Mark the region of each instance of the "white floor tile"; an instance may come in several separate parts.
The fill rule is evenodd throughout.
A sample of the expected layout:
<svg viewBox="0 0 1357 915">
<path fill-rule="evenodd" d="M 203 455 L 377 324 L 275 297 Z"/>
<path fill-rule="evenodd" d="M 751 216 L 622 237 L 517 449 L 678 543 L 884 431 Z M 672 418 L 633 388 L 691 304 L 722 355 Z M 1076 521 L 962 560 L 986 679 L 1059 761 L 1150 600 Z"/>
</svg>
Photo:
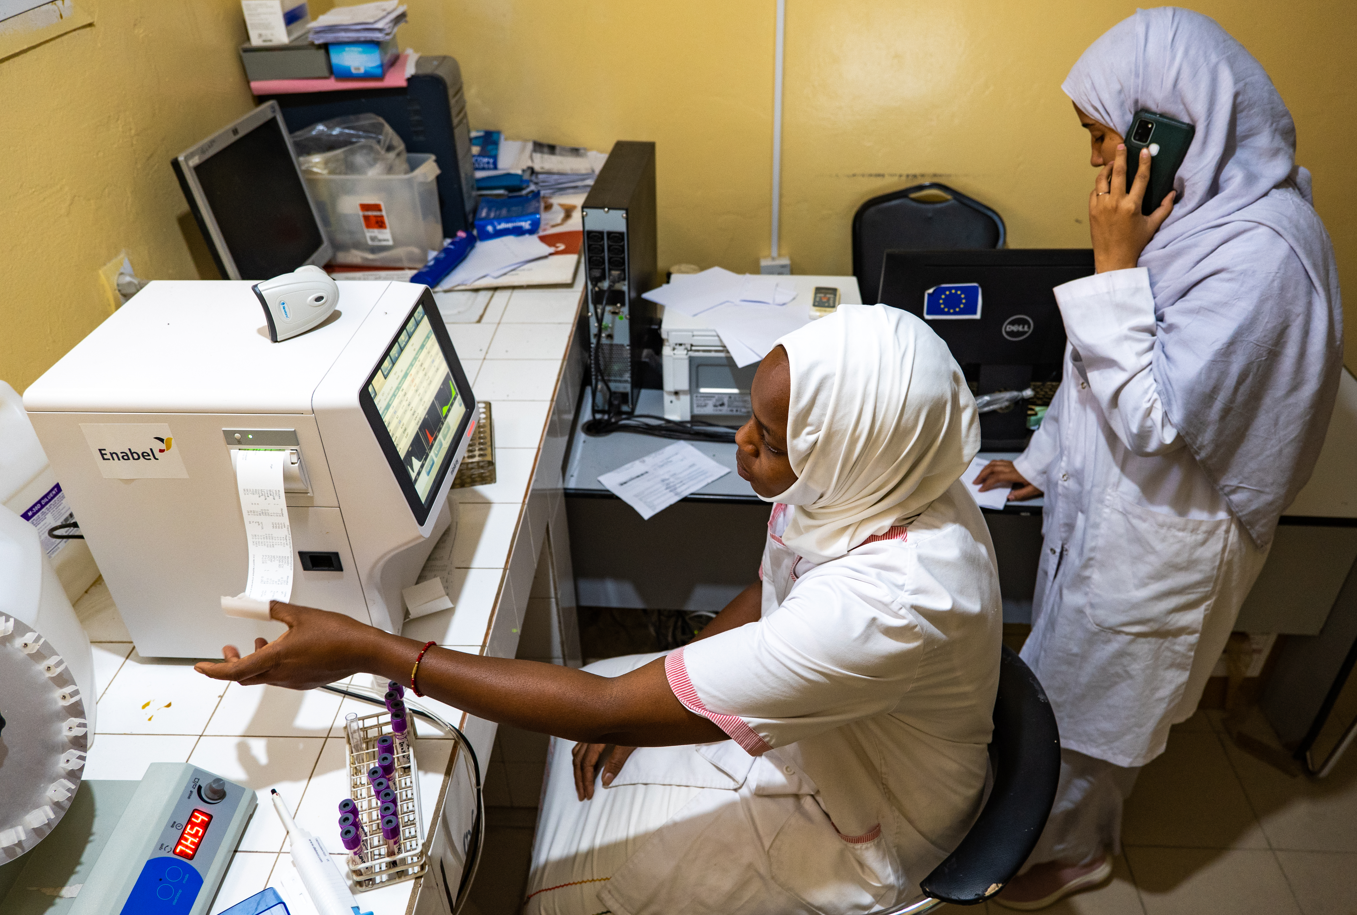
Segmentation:
<svg viewBox="0 0 1357 915">
<path fill-rule="evenodd" d="M 106 780 L 141 780 L 151 762 L 187 762 L 198 740 L 197 736 L 97 734 L 90 751 L 82 775 L 83 779 Z"/>
<path fill-rule="evenodd" d="M 496 448 L 537 448 L 542 439 L 551 404 L 544 401 L 503 401 L 491 404 Z"/>
<path fill-rule="evenodd" d="M 449 334 L 459 358 L 464 361 L 484 359 L 491 340 L 495 334 L 496 326 L 483 324 L 449 324 L 448 328 Z"/>
<path fill-rule="evenodd" d="M 580 307 L 581 293 L 579 289 L 557 290 L 523 288 L 514 290 L 502 319 L 502 323 L 542 324 L 547 323 L 573 323 Z"/>
<path fill-rule="evenodd" d="M 129 643 L 92 643 L 92 647 L 96 702 L 110 684 L 132 650 L 133 646 Z"/>
<path fill-rule="evenodd" d="M 516 526 L 522 505 L 508 503 L 470 503 L 460 505 L 459 527 L 452 555 L 454 568 L 484 568 L 502 570 L 506 568 Z"/>
<path fill-rule="evenodd" d="M 259 806 L 244 833 L 239 851 L 281 851 L 285 831 L 272 806 L 269 789 L 277 789 L 294 817 L 325 740 L 321 738 L 243 737 L 204 736 L 200 739 L 189 760 L 193 764 L 256 791 Z"/>
<path fill-rule="evenodd" d="M 75 611 L 91 641 L 122 642 L 131 642 L 131 637 L 121 617 L 105 582 L 101 576 L 74 604 Z"/>
<path fill-rule="evenodd" d="M 432 640 L 442 645 L 478 648 L 483 644 L 504 572 L 499 569 L 455 569 L 452 574 L 452 592 L 449 596 L 454 605 L 452 610 L 442 611 L 406 622 L 402 631 L 403 636 L 422 642 Z"/>
<path fill-rule="evenodd" d="M 247 899 L 265 889 L 278 856 L 273 853 L 249 852 L 237 852 L 233 856 L 210 912 L 215 915 Z"/>
<path fill-rule="evenodd" d="M 561 360 L 486 360 L 475 382 L 475 391 L 478 397 L 494 402 L 505 400 L 551 401 L 553 396 L 561 364 Z"/>
<path fill-rule="evenodd" d="M 232 736 L 309 736 L 322 737 L 328 734 L 341 701 L 338 695 L 319 689 L 301 691 L 269 686 L 243 686 L 231 682 L 203 733 L 211 735 Z"/>
<path fill-rule="evenodd" d="M 506 320 L 500 324 L 485 354 L 485 359 L 510 360 L 535 359 L 558 360 L 563 358 L 569 346 L 573 324 L 527 324 L 509 323 L 508 318 L 515 313 L 515 303 L 511 301 L 506 316 Z"/>
<path fill-rule="evenodd" d="M 501 289 L 495 291 L 479 322 L 482 325 L 495 326 L 501 321 L 513 291 L 509 289 Z"/>
<path fill-rule="evenodd" d="M 455 489 L 450 492 L 450 499 L 459 503 L 486 502 L 521 503 L 526 500 L 537 452 L 535 448 L 518 448 L 496 447 L 495 452 L 496 483 L 479 486 Z"/>
<path fill-rule="evenodd" d="M 1207 912 L 1233 915 L 1300 915 L 1300 910 L 1272 851 L 1247 849 L 1127 848 L 1127 857 L 1147 915 L 1202 915 Z"/>
<path fill-rule="evenodd" d="M 1291 777 L 1230 744 L 1227 739 L 1227 750 L 1252 805 L 1257 812 L 1262 828 L 1274 849 L 1302 851 L 1357 852 L 1357 753 L 1348 752 L 1329 777 L 1315 781 Z"/>
<path fill-rule="evenodd" d="M 1166 751 L 1144 768 L 1126 805 L 1122 840 L 1129 845 L 1211 848 L 1265 848 L 1269 846 L 1217 735 L 1209 729 L 1173 732 L 1169 739 Z"/>
<path fill-rule="evenodd" d="M 213 680 L 194 671 L 191 661 L 146 659 L 133 651 L 99 700 L 96 728 L 101 733 L 152 734 L 201 734 L 226 689 L 226 682 Z"/>
<path fill-rule="evenodd" d="M 1284 873 L 1304 915 L 1351 915 L 1357 911 L 1357 892 L 1353 886 L 1353 875 L 1357 875 L 1357 853 L 1309 852 L 1278 851 L 1277 856 Z"/>
</svg>

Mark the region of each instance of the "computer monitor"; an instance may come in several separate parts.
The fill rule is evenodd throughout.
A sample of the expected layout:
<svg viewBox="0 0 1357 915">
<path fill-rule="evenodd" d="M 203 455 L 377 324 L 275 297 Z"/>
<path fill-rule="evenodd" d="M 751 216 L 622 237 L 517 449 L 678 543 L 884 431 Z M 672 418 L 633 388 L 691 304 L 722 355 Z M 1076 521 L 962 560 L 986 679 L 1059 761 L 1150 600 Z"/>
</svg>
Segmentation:
<svg viewBox="0 0 1357 915">
<path fill-rule="evenodd" d="M 172 160 L 173 170 L 224 279 L 265 280 L 308 264 L 323 265 L 334 253 L 322 229 L 319 214 L 304 182 L 278 103 L 269 101 Z"/>
<path fill-rule="evenodd" d="M 1054 287 L 1095 272 L 1092 249 L 982 249 L 978 250 L 899 250 L 886 252 L 883 264 L 880 301 L 922 317 L 944 339 L 977 394 L 1035 386 L 1038 391 L 1037 402 L 1048 402 L 1060 378 L 1066 335 L 1053 292 Z M 1030 436 L 1022 407 L 981 415 L 982 447 L 988 450 L 1021 450 Z"/>
</svg>

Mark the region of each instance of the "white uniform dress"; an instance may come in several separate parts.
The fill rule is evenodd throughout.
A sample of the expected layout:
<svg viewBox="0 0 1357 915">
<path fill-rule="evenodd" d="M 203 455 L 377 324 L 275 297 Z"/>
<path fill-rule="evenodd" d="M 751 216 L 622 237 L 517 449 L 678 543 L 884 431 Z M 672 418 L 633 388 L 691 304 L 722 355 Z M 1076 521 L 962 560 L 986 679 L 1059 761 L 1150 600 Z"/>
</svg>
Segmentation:
<svg viewBox="0 0 1357 915">
<path fill-rule="evenodd" d="M 632 755 L 613 784 L 583 803 L 574 796 L 569 742 L 554 740 L 534 850 L 527 913 L 733 913 L 864 912 L 917 895 L 917 883 L 956 846 L 977 812 L 985 779 L 1002 621 L 993 552 L 982 515 L 962 486 L 955 484 L 910 524 L 871 538 L 840 558 L 816 565 L 795 554 L 780 538 L 794 507 L 774 506 L 762 566 L 762 620 L 693 643 L 665 658 L 669 683 L 684 706 L 718 724 L 732 740 L 693 747 L 641 748 Z M 601 661 L 592 670 L 618 676 L 658 655 Z"/>
<path fill-rule="evenodd" d="M 1054 290 L 1069 338 L 1062 385 L 1027 449 L 1014 463 L 1020 473 L 1045 493 L 1044 540 L 1033 607 L 1032 632 L 1021 654 L 1045 687 L 1057 717 L 1063 749 L 1124 768 L 1140 767 L 1163 751 L 1170 726 L 1191 716 L 1230 634 L 1241 605 L 1265 559 L 1198 464 L 1164 409 L 1151 368 L 1156 328 L 1154 302 L 1144 267 L 1084 277 Z M 1120 799 L 1106 798 L 1116 823 L 1102 815 L 1104 839 L 1114 845 L 1119 831 Z M 1091 846 L 1071 851 L 1068 841 L 1051 850 L 1062 860 L 1095 853 Z M 1053 826 L 1073 802 L 1058 797 Z M 1062 795 L 1068 795 L 1071 758 L 1067 752 Z M 1085 826 L 1099 815 L 1085 809 Z M 1123 794 L 1131 783 L 1121 776 Z"/>
</svg>

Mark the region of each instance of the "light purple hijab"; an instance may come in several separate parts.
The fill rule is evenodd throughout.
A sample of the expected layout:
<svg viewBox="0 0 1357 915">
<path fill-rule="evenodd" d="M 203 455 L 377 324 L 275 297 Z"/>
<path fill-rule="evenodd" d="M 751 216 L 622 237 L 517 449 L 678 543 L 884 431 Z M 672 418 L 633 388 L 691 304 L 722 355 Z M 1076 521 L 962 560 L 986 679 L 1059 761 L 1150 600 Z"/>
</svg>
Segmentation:
<svg viewBox="0 0 1357 915">
<path fill-rule="evenodd" d="M 1125 136 L 1140 108 L 1194 124 L 1195 136 L 1175 181 L 1176 207 L 1141 255 L 1139 265 L 1149 270 L 1158 325 L 1151 369 L 1169 418 L 1257 545 L 1269 545 L 1279 517 L 1312 474 L 1332 414 L 1342 362 L 1341 308 L 1337 272 L 1330 240 L 1311 204 L 1309 172 L 1295 165 L 1295 128 L 1288 110 L 1258 60 L 1209 17 L 1179 8 L 1142 9 L 1104 34 L 1079 59 L 1061 87 L 1082 111 Z"/>
</svg>

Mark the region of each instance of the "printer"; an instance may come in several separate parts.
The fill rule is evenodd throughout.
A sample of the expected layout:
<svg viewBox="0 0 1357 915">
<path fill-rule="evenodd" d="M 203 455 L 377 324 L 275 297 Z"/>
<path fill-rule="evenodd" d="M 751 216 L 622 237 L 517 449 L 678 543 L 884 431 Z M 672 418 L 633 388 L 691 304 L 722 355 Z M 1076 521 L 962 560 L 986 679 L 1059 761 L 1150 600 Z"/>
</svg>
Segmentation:
<svg viewBox="0 0 1357 915">
<path fill-rule="evenodd" d="M 249 282 L 153 282 L 103 323 L 26 390 L 23 402 L 139 653 L 152 657 L 217 657 L 224 643 L 249 646 L 255 637 L 276 637 L 277 623 L 226 617 L 220 599 L 243 591 L 250 557 L 235 462 L 242 449 L 282 451 L 282 481 L 293 554 L 291 602 L 331 610 L 398 634 L 405 615 L 401 590 L 412 585 L 434 544 L 452 522 L 446 498 L 475 423 L 476 401 L 428 287 L 408 283 L 340 282 L 338 310 L 314 330 L 277 344 L 270 341 L 265 315 Z"/>
<path fill-rule="evenodd" d="M 678 421 L 696 420 L 734 427 L 742 426 L 751 416 L 750 388 L 758 363 L 739 368 L 730 356 L 717 331 L 699 316 L 692 317 L 672 309 L 665 309 L 661 325 L 664 414 L 666 419 Z M 793 275 L 785 278 L 796 285 L 796 297 L 781 307 L 808 312 L 815 287 L 833 287 L 839 289 L 839 303 L 862 303 L 857 280 L 851 276 Z"/>
</svg>

